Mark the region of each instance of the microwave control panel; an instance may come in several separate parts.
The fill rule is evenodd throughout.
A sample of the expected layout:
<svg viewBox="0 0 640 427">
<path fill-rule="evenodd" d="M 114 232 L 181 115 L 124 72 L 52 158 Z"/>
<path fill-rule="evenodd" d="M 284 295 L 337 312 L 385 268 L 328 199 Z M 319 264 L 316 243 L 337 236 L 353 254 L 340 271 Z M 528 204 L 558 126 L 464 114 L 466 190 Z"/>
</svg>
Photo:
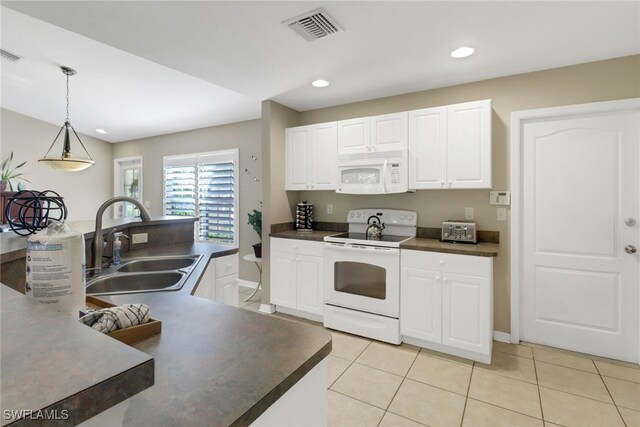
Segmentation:
<svg viewBox="0 0 640 427">
<path fill-rule="evenodd" d="M 475 222 L 465 221 L 454 221 L 450 220 L 442 222 L 442 241 L 446 241 L 470 243 L 477 243 L 476 226 Z"/>
<path fill-rule="evenodd" d="M 391 173 L 391 184 L 396 184 L 396 185 L 401 183 L 401 165 L 398 163 L 393 163 L 389 165 L 389 166 Z"/>
</svg>

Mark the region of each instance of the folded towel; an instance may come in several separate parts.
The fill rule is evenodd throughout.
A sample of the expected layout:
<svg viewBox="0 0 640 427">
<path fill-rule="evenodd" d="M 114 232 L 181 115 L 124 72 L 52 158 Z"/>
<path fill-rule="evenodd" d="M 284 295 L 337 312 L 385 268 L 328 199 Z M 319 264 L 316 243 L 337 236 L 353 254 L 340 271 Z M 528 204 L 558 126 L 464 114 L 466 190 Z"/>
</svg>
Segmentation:
<svg viewBox="0 0 640 427">
<path fill-rule="evenodd" d="M 119 329 L 123 329 L 145 323 L 149 322 L 150 318 L 149 307 L 145 304 L 127 304 L 124 305 L 101 309 L 89 312 L 80 318 L 80 322 L 85 324 L 103 333 L 109 333 Z"/>
</svg>

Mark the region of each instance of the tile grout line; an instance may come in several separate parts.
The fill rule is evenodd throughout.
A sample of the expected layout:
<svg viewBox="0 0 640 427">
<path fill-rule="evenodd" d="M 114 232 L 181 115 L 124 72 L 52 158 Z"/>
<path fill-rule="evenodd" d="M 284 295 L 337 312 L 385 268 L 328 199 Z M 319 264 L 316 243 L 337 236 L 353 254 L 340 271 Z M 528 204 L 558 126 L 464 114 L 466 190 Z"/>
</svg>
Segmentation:
<svg viewBox="0 0 640 427">
<path fill-rule="evenodd" d="M 625 420 L 620 411 L 620 409 L 617 404 L 606 383 L 597 365 L 593 359 L 592 360 L 593 365 L 594 364 L 595 368 L 611 399 L 622 421 L 624 426 L 627 426 L 626 420 Z"/>
<path fill-rule="evenodd" d="M 377 426 L 378 427 L 384 418 L 390 407 L 397 394 L 407 378 L 407 376 L 413 366 L 418 358 L 419 354 L 420 354 L 420 350 L 416 352 L 415 356 L 411 364 L 402 378 L 402 380 L 391 399 L 390 400 L 380 421 Z M 413 421 L 415 421 L 410 418 L 406 418 Z M 418 423 L 421 424 L 423 423 Z"/>
<path fill-rule="evenodd" d="M 462 415 L 460 423 L 460 427 L 462 427 L 464 420 L 467 405 L 469 397 L 470 387 L 472 381 L 473 375 L 473 373 L 475 369 L 475 362 L 472 363 L 470 378 L 469 376 L 469 381 L 466 394 L 465 397 L 465 401 L 462 413 Z"/>
<path fill-rule="evenodd" d="M 374 342 L 370 341 L 364 349 L 359 353 L 358 354 L 353 361 L 348 361 L 350 362 L 346 369 L 334 380 L 332 384 L 328 386 L 327 390 L 331 389 L 331 386 L 335 384 L 347 371 L 355 362 L 366 349 Z M 344 359 L 334 355 L 334 357 L 337 357 L 343 360 L 347 360 L 349 359 Z M 335 392 L 337 390 L 331 390 Z M 370 406 L 374 406 L 376 405 L 372 405 Z M 352 396 L 347 396 L 350 397 Z"/>
<path fill-rule="evenodd" d="M 534 368 L 534 372 L 536 379 L 536 388 L 538 392 L 539 402 L 541 414 L 542 422 L 543 420 L 543 425 L 546 425 L 543 406 L 541 397 L 541 393 L 539 380 L 537 370 L 537 366 L 535 357 L 535 353 L 532 348 L 532 357 Z"/>
</svg>

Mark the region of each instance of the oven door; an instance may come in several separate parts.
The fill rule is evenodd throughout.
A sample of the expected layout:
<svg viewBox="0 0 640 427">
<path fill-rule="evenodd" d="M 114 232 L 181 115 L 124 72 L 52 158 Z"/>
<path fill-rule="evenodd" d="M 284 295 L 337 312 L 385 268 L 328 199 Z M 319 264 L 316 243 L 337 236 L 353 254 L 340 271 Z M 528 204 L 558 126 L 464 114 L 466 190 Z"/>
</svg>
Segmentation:
<svg viewBox="0 0 640 427">
<path fill-rule="evenodd" d="M 396 248 L 379 247 L 353 244 L 331 243 L 325 243 L 324 257 L 325 281 L 325 302 L 332 305 L 378 314 L 395 318 L 399 318 L 399 296 L 400 264 L 399 260 L 400 250 Z"/>
</svg>

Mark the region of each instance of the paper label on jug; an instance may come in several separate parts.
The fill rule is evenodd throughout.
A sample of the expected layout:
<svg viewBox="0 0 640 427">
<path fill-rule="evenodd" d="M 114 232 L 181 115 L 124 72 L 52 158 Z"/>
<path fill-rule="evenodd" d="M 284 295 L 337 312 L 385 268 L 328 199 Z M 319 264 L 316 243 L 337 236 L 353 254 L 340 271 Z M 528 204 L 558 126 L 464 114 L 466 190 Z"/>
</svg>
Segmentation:
<svg viewBox="0 0 640 427">
<path fill-rule="evenodd" d="M 27 249 L 27 265 L 25 289 L 27 295 L 46 305 L 53 305 L 60 311 L 72 313 L 77 302 L 73 295 L 74 284 L 78 279 L 78 275 L 83 283 L 81 267 L 75 265 L 71 250 L 66 245 L 72 244 L 72 240 L 70 239 L 65 242 L 59 243 L 43 243 L 37 240 L 28 242 Z"/>
</svg>

